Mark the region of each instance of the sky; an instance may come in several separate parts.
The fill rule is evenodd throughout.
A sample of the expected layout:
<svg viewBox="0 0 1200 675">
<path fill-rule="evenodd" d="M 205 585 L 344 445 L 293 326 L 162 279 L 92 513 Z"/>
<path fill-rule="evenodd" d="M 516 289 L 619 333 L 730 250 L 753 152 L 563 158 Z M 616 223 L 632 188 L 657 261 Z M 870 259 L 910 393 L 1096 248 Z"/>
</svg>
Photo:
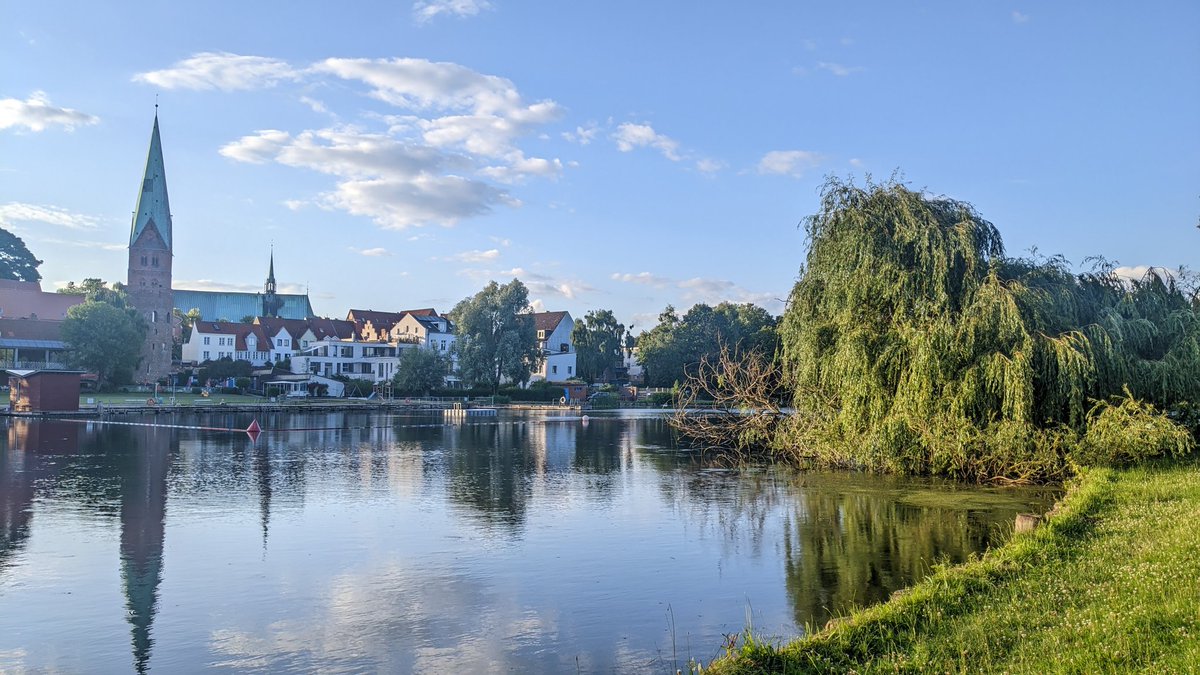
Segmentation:
<svg viewBox="0 0 1200 675">
<path fill-rule="evenodd" d="M 1096 254 L 1130 268 L 1200 266 L 1200 2 L 1111 3 L 1014 0 L 850 3 L 517 2 L 509 0 L 418 0 L 414 2 L 0 2 L 0 227 L 18 233 L 39 260 L 46 290 L 87 277 L 124 281 L 131 216 L 140 187 L 157 101 L 173 220 L 175 288 L 261 290 L 272 249 L 281 291 L 309 291 L 317 314 L 341 318 L 350 308 L 390 311 L 431 306 L 445 312 L 492 280 L 522 279 L 537 309 L 570 311 L 577 319 L 592 309 L 610 309 L 636 333 L 651 328 L 666 304 L 683 310 L 698 302 L 754 302 L 779 315 L 806 255 L 803 219 L 818 210 L 820 187 L 830 175 L 859 182 L 899 175 L 909 186 L 970 202 L 1001 231 L 1010 254 L 1062 254 L 1080 270 Z"/>
</svg>

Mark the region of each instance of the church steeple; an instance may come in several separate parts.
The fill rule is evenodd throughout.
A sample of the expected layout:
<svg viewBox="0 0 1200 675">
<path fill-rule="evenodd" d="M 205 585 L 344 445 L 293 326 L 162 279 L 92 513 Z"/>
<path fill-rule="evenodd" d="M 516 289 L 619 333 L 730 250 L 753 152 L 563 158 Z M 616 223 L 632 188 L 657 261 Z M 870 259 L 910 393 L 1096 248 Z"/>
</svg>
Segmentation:
<svg viewBox="0 0 1200 675">
<path fill-rule="evenodd" d="M 146 229 L 151 228 L 155 230 L 168 251 L 172 251 L 172 227 L 157 113 L 157 106 L 142 185 L 133 219 L 129 243 L 132 247 Z"/>
<path fill-rule="evenodd" d="M 148 329 L 134 381 L 150 383 L 159 381 L 172 370 L 172 309 L 174 305 L 172 289 L 172 225 L 166 185 L 164 164 L 156 105 L 156 111 L 145 169 L 131 228 L 129 244 L 127 293 L 131 305 L 138 310 L 146 321 Z"/>
<path fill-rule="evenodd" d="M 265 291 L 267 295 L 274 295 L 276 291 L 276 283 L 273 266 L 273 247 L 270 256 L 269 270 L 267 280 L 266 278 Z"/>
<path fill-rule="evenodd" d="M 261 315 L 265 317 L 278 317 L 283 305 L 283 299 L 278 297 L 276 293 L 276 284 L 273 261 L 273 247 L 272 249 L 270 259 L 268 276 L 265 285 L 262 300 L 262 310 Z"/>
</svg>

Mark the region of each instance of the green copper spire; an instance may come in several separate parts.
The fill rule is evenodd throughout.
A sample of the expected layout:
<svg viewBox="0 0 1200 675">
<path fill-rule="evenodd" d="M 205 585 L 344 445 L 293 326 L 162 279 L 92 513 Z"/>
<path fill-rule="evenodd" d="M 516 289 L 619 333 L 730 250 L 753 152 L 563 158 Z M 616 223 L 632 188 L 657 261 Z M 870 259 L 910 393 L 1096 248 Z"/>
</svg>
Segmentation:
<svg viewBox="0 0 1200 675">
<path fill-rule="evenodd" d="M 158 121 L 156 112 L 142 186 L 132 224 L 130 240 L 132 246 L 148 227 L 157 231 L 169 252 L 172 248 L 172 227 Z"/>
</svg>

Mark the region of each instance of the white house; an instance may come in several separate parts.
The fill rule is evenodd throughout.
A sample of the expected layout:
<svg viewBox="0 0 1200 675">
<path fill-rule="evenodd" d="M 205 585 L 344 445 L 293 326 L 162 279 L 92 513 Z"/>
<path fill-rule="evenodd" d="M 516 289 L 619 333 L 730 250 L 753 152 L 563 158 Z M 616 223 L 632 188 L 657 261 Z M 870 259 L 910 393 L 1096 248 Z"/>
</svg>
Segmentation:
<svg viewBox="0 0 1200 675">
<path fill-rule="evenodd" d="M 544 380 L 551 382 L 561 382 L 576 376 L 576 351 L 571 338 L 574 325 L 574 321 L 568 312 L 564 311 L 535 313 L 531 315 L 534 321 L 537 341 L 542 357 L 542 362 L 539 367 L 531 376 L 531 381 Z"/>
<path fill-rule="evenodd" d="M 197 321 L 193 326 L 189 341 L 183 344 L 181 357 L 184 362 L 200 363 L 225 358 L 236 360 L 248 360 L 252 365 L 261 366 L 269 361 L 271 349 L 271 342 L 258 325 L 227 322 Z"/>
<path fill-rule="evenodd" d="M 383 342 L 366 342 L 350 339 L 327 337 L 306 348 L 297 352 L 291 361 L 292 372 L 299 374 L 305 373 L 331 377 L 338 375 L 380 382 L 388 381 L 395 375 L 399 360 L 399 352 L 407 346 Z"/>
</svg>

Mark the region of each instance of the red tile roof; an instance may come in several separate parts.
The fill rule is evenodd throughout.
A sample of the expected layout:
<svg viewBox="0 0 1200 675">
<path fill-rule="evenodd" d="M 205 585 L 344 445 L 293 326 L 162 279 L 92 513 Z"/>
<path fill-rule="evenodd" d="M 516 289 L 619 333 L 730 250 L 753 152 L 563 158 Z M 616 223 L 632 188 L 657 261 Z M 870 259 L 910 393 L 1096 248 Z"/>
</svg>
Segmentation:
<svg viewBox="0 0 1200 675">
<path fill-rule="evenodd" d="M 566 311 L 556 311 L 554 312 L 548 312 L 534 313 L 531 315 L 534 320 L 536 330 L 543 330 L 549 333 L 556 329 L 559 324 L 563 321 L 568 314 Z"/>
</svg>

